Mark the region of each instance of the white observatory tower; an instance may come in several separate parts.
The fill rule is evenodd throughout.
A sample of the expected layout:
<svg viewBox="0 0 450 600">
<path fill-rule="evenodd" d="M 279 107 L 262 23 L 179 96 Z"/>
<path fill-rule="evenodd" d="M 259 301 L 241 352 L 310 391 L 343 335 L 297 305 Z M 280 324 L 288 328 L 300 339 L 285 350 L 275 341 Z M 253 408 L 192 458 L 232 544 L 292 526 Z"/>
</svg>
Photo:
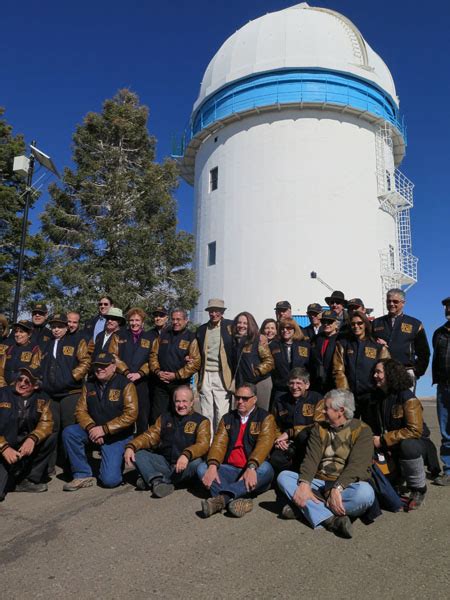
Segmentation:
<svg viewBox="0 0 450 600">
<path fill-rule="evenodd" d="M 348 297 L 360 297 L 380 315 L 383 311 L 383 294 L 390 287 L 409 287 L 417 281 L 417 259 L 411 255 L 410 213 L 413 185 L 397 168 L 405 153 L 406 141 L 393 79 L 385 63 L 371 48 L 354 25 L 339 13 L 303 3 L 249 22 L 224 42 L 206 69 L 180 154 L 182 175 L 195 189 L 196 282 L 201 295 L 192 320 L 203 322 L 208 298 L 224 297 L 231 318 L 241 310 L 250 310 L 259 322 L 272 314 L 276 300 L 289 299 L 295 312 L 304 313 L 309 302 L 322 302 L 329 291 L 309 274 L 313 271 Z"/>
</svg>

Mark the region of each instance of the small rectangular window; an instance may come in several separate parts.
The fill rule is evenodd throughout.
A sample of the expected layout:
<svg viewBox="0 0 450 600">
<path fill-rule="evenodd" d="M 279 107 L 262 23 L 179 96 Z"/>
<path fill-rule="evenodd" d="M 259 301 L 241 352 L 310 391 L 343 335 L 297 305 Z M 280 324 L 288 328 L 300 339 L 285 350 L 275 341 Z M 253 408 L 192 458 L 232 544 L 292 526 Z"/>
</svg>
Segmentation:
<svg viewBox="0 0 450 600">
<path fill-rule="evenodd" d="M 210 170 L 210 193 L 218 188 L 218 167 L 214 167 L 214 168 Z"/>
<path fill-rule="evenodd" d="M 208 253 L 207 262 L 208 266 L 211 266 L 216 264 L 216 243 L 215 241 L 208 244 Z"/>
</svg>

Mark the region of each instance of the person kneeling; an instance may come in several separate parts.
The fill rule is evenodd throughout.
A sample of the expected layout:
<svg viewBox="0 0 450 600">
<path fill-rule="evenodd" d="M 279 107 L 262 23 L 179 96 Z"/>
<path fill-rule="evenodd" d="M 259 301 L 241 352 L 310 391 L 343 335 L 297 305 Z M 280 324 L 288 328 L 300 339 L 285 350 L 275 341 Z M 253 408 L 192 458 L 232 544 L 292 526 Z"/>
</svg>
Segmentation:
<svg viewBox="0 0 450 600">
<path fill-rule="evenodd" d="M 78 424 L 68 426 L 63 432 L 63 443 L 69 459 L 74 479 L 63 487 L 64 491 L 73 491 L 92 486 L 95 482 L 86 454 L 86 447 L 90 442 L 99 446 L 101 461 L 99 477 L 104 486 L 110 488 L 118 486 L 122 483 L 122 473 L 123 455 L 126 445 L 132 438 L 133 427 L 138 415 L 138 403 L 135 385 L 125 377 L 117 373 L 114 355 L 108 353 L 99 353 L 93 363 L 94 375 L 83 386 L 81 395 L 76 407 L 75 416 Z"/>
<path fill-rule="evenodd" d="M 14 488 L 18 492 L 42 492 L 47 491 L 47 484 L 43 480 L 46 475 L 49 458 L 56 444 L 56 434 L 52 434 L 53 422 L 49 397 L 39 390 L 39 382 L 37 373 L 27 368 L 20 368 L 14 386 L 3 387 L 0 391 L 0 501 L 4 499 L 7 491 Z"/>
<path fill-rule="evenodd" d="M 305 457 L 300 468 L 300 475 L 291 471 L 283 471 L 278 477 L 277 481 L 280 488 L 294 505 L 284 507 L 282 515 L 285 518 L 295 518 L 299 509 L 314 528 L 320 525 L 339 536 L 347 538 L 352 538 L 352 524 L 350 519 L 364 514 L 374 501 L 374 492 L 367 480 L 370 476 L 373 452 L 372 431 L 367 425 L 353 417 L 355 407 L 353 394 L 347 390 L 332 390 L 324 397 L 326 421 L 314 425 L 309 439 Z"/>
<path fill-rule="evenodd" d="M 243 383 L 237 390 L 235 394 L 236 409 L 223 416 L 220 422 L 206 461 L 199 466 L 197 473 L 203 484 L 211 493 L 212 497 L 202 501 L 203 516 L 208 517 L 227 508 L 228 512 L 236 517 L 241 517 L 252 510 L 253 504 L 251 498 L 243 498 L 250 493 L 264 492 L 270 485 L 274 472 L 270 464 L 266 462 L 275 438 L 275 418 L 265 410 L 256 406 L 257 400 L 255 384 Z"/>
<path fill-rule="evenodd" d="M 206 454 L 209 448 L 211 432 L 209 419 L 193 411 L 194 397 L 192 390 L 187 386 L 183 385 L 176 389 L 173 396 L 175 414 L 166 413 L 157 418 L 156 423 L 127 444 L 125 452 L 125 464 L 130 467 L 134 463 L 142 478 L 138 480 L 137 487 L 150 488 L 156 497 L 161 498 L 173 493 L 175 484 L 184 482 L 195 476 L 202 457 Z"/>
</svg>

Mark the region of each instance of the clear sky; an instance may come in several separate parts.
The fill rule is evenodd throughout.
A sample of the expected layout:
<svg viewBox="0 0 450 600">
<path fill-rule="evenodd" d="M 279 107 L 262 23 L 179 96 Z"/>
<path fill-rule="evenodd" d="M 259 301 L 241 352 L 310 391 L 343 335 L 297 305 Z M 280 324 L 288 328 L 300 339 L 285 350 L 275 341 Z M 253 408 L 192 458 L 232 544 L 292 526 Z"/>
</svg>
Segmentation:
<svg viewBox="0 0 450 600">
<path fill-rule="evenodd" d="M 0 71 L 0 104 L 6 108 L 6 119 L 30 141 L 36 139 L 40 148 L 52 156 L 60 170 L 71 162 L 71 136 L 87 111 L 99 111 L 104 99 L 112 97 L 120 87 L 130 87 L 150 109 L 149 131 L 158 138 L 158 159 L 171 154 L 173 136 L 181 133 L 188 120 L 206 66 L 225 39 L 246 23 L 266 13 L 282 9 L 296 3 L 282 0 L 174 0 L 164 3 L 141 0 L 80 0 L 73 2 L 47 0 L 43 2 L 3 0 Z M 450 4 L 444 0 L 436 0 L 430 4 L 413 0 L 334 0 L 309 3 L 337 10 L 354 22 L 370 45 L 384 60 L 392 72 L 408 130 L 408 152 L 400 169 L 415 183 L 415 207 L 412 211 L 413 253 L 419 257 L 419 283 L 408 292 L 407 312 L 423 320 L 429 336 L 443 320 L 442 298 L 450 295 L 449 177 L 450 169 L 450 84 L 448 63 L 450 54 Z M 192 189 L 182 182 L 178 192 L 180 227 L 192 231 L 193 201 Z M 48 197 L 44 194 L 32 215 L 34 228 L 39 227 L 39 213 Z M 419 388 L 420 393 L 430 393 L 430 377 L 424 377 Z"/>
</svg>

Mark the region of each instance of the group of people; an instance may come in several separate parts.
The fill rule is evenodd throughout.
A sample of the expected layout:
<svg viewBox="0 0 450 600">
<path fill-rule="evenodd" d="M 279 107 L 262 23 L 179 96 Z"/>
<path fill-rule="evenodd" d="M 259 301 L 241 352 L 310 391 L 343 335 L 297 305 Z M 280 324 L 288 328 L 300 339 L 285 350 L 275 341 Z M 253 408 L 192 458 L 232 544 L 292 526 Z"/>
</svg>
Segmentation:
<svg viewBox="0 0 450 600">
<path fill-rule="evenodd" d="M 177 484 L 198 477 L 211 496 L 201 503 L 205 518 L 224 510 L 239 518 L 253 509 L 253 496 L 273 485 L 284 502 L 281 513 L 284 518 L 305 518 L 313 527 L 322 526 L 344 537 L 351 537 L 351 521 L 374 506 L 373 468 L 381 469 L 395 485 L 406 484 L 405 506 L 410 510 L 421 506 L 426 492 L 426 467 L 437 485 L 450 485 L 450 436 L 448 420 L 450 352 L 450 298 L 443 299 L 447 321 L 433 336 L 433 380 L 438 386 L 438 414 L 442 437 L 441 455 L 443 474 L 415 392 L 415 382 L 426 371 L 431 354 L 422 322 L 404 314 L 405 293 L 397 288 L 387 292 L 387 315 L 370 321 L 362 299 L 347 300 L 340 290 L 325 298 L 328 310 L 317 303 L 308 305 L 309 327 L 301 328 L 293 317 L 289 301 L 276 302 L 275 315 L 258 326 L 251 312 L 241 312 L 232 320 L 225 319 L 225 301 L 211 298 L 207 305 L 208 321 L 196 329 L 190 327 L 186 310 L 158 307 L 152 312 L 153 328 L 145 330 L 145 311 L 132 307 L 125 316 L 108 295 L 100 298 L 98 315 L 81 326 L 79 312 L 49 314 L 44 303 L 33 305 L 30 321 L 20 320 L 9 329 L 6 319 L 0 319 L 0 499 L 10 490 L 44 492 L 58 460 L 70 479 L 63 488 L 72 492 L 95 484 L 88 449 L 94 446 L 101 454 L 99 480 L 103 486 L 114 487 L 122 483 L 124 463 L 138 471 L 137 486 L 161 498 L 171 493 Z M 194 388 L 198 394 L 200 412 L 194 411 Z"/>
</svg>

